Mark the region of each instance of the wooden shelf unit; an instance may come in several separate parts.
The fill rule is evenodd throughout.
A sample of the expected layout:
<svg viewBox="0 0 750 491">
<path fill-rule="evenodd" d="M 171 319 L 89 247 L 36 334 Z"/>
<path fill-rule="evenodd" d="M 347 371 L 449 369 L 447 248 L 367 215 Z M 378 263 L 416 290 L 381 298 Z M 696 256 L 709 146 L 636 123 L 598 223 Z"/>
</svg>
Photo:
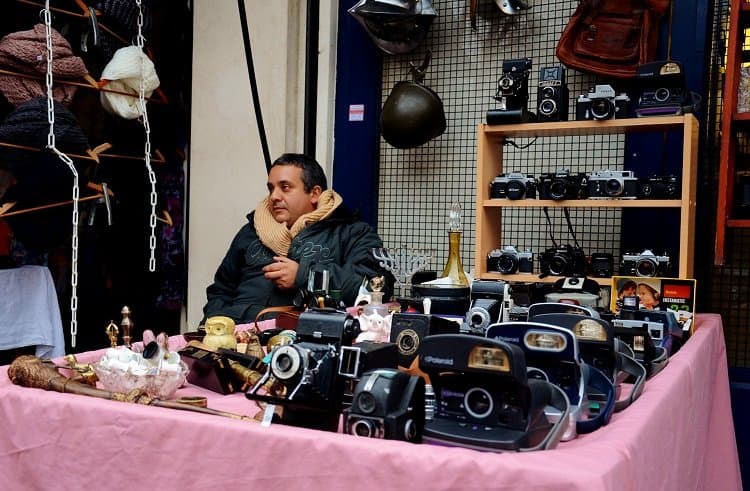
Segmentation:
<svg viewBox="0 0 750 491">
<path fill-rule="evenodd" d="M 750 228 L 750 219 L 737 219 L 731 216 L 735 195 L 737 144 L 736 131 L 741 128 L 750 133 L 750 112 L 737 112 L 738 92 L 741 75 L 740 69 L 744 61 L 743 54 L 748 54 L 743 49 L 746 39 L 744 31 L 750 27 L 750 3 L 745 0 L 731 0 L 730 7 L 729 29 L 726 53 L 726 68 L 724 84 L 719 163 L 719 173 L 714 260 L 714 265 L 724 265 L 726 260 L 726 236 L 728 228 Z"/>
<path fill-rule="evenodd" d="M 691 113 L 680 116 L 618 119 L 602 121 L 577 121 L 496 125 L 479 124 L 478 129 L 477 150 L 475 228 L 476 238 L 475 261 L 476 277 L 482 279 L 502 279 L 508 281 L 537 282 L 553 282 L 560 278 L 549 276 L 539 280 L 538 274 L 516 274 L 508 275 L 487 271 L 486 258 L 488 252 L 501 246 L 502 238 L 502 209 L 508 207 L 522 208 L 561 207 L 601 208 L 605 207 L 624 208 L 663 207 L 680 208 L 680 227 L 678 277 L 683 278 L 693 278 L 695 218 L 695 194 L 697 175 L 698 137 L 698 121 Z M 682 188 L 680 200 L 581 199 L 556 201 L 552 200 L 523 199 L 519 200 L 491 199 L 489 183 L 503 171 L 503 144 L 506 138 L 515 137 L 576 136 L 598 134 L 625 134 L 635 132 L 661 132 L 666 131 L 681 131 L 683 135 L 682 154 Z M 610 278 L 591 278 L 604 285 L 610 285 Z"/>
</svg>

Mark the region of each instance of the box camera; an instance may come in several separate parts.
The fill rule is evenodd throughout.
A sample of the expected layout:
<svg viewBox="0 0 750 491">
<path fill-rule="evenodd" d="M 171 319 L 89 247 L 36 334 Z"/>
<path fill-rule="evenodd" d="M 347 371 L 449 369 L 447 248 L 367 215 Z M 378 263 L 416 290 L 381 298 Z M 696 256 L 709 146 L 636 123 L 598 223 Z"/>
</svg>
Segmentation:
<svg viewBox="0 0 750 491">
<path fill-rule="evenodd" d="M 647 249 L 639 254 L 625 253 L 622 257 L 621 269 L 620 274 L 624 276 L 657 277 L 669 276 L 671 273 L 671 266 L 670 257 L 666 255 L 656 255 L 651 250 Z"/>
<path fill-rule="evenodd" d="M 655 175 L 639 178 L 638 194 L 638 198 L 647 199 L 680 199 L 681 195 L 681 188 L 680 179 L 674 175 L 665 175 L 661 176 Z"/>
<path fill-rule="evenodd" d="M 568 104 L 569 94 L 568 89 L 565 83 L 565 69 L 561 66 L 555 66 L 551 67 L 541 67 L 539 77 L 537 101 L 538 121 L 566 121 L 568 118 Z"/>
<path fill-rule="evenodd" d="M 587 178 L 586 173 L 572 174 L 567 170 L 562 170 L 552 173 L 542 174 L 539 178 L 538 183 L 539 199 L 563 200 L 580 198 L 587 188 Z"/>
<path fill-rule="evenodd" d="M 617 95 L 613 87 L 609 85 L 597 85 L 585 95 L 579 95 L 576 105 L 576 120 L 601 120 L 626 118 L 629 98 L 626 94 L 621 94 Z"/>
<path fill-rule="evenodd" d="M 340 350 L 342 346 L 350 346 L 353 340 L 359 333 L 359 322 L 349 314 L 331 309 L 313 309 L 300 314 L 294 343 L 277 346 L 269 354 L 268 368 L 266 374 L 245 394 L 248 398 L 262 400 L 283 405 L 284 410 L 282 422 L 297 426 L 336 431 L 345 387 L 345 378 L 339 374 Z M 272 377 L 286 388 L 284 398 L 267 395 L 259 395 L 258 390 Z"/>
<path fill-rule="evenodd" d="M 496 322 L 500 322 L 502 314 L 503 301 L 507 284 L 501 281 L 481 280 L 477 280 L 472 283 L 471 294 L 472 304 L 465 317 L 464 321 L 461 326 L 462 333 L 484 336 L 486 330 L 489 325 Z"/>
<path fill-rule="evenodd" d="M 508 199 L 512 200 L 536 198 L 536 182 L 533 176 L 516 172 L 512 172 L 507 174 L 501 174 L 494 178 L 490 185 L 490 197 L 494 199 Z"/>
<path fill-rule="evenodd" d="M 543 380 L 528 380 L 523 353 L 518 347 L 502 341 L 462 335 L 438 335 L 425 339 L 418 367 L 429 374 L 435 394 L 435 413 L 433 418 L 425 422 L 424 441 L 466 447 L 480 450 L 511 451 L 554 448 L 562 435 L 562 421 L 567 420 L 570 413 L 570 404 L 560 389 Z M 552 424 L 543 412 L 546 406 L 553 406 L 564 416 Z"/>
<path fill-rule="evenodd" d="M 344 432 L 356 436 L 407 441 L 415 443 L 421 443 L 425 417 L 425 383 L 422 377 L 410 375 L 394 369 L 380 369 L 364 373 L 354 390 L 351 406 L 344 411 Z"/>
<path fill-rule="evenodd" d="M 587 194 L 589 198 L 596 199 L 636 199 L 638 192 L 638 180 L 635 176 L 633 171 L 600 170 L 592 173 L 588 179 Z"/>
<path fill-rule="evenodd" d="M 528 80 L 532 62 L 530 58 L 506 60 L 503 63 L 502 74 L 497 83 L 497 90 L 494 98 L 499 104 L 498 108 L 487 111 L 486 118 L 488 124 L 501 124 L 526 122 L 533 119 L 534 115 L 528 111 L 527 106 L 529 97 L 528 86 Z"/>
<path fill-rule="evenodd" d="M 641 117 L 657 115 L 680 115 L 686 112 L 692 112 L 692 98 L 686 84 L 683 70 L 681 64 L 675 61 L 655 61 L 638 66 L 636 73 L 636 83 L 640 89 L 635 111 L 637 117 Z"/>
<path fill-rule="evenodd" d="M 543 275 L 562 276 L 581 276 L 585 275 L 586 263 L 585 253 L 581 248 L 572 246 L 568 244 L 564 246 L 546 249 L 540 256 L 540 269 Z"/>
<path fill-rule="evenodd" d="M 420 351 L 422 340 L 429 335 L 444 334 L 456 334 L 460 332 L 460 326 L 456 322 L 434 315 L 414 313 L 393 313 L 390 337 L 390 342 L 396 344 L 398 349 L 398 367 L 409 368 L 415 363 Z"/>
<path fill-rule="evenodd" d="M 504 274 L 512 274 L 517 272 L 524 273 L 531 273 L 533 270 L 533 253 L 527 250 L 520 253 L 514 246 L 505 246 L 501 249 L 494 249 L 488 254 L 487 263 L 487 270 L 490 272 L 498 272 Z"/>
</svg>

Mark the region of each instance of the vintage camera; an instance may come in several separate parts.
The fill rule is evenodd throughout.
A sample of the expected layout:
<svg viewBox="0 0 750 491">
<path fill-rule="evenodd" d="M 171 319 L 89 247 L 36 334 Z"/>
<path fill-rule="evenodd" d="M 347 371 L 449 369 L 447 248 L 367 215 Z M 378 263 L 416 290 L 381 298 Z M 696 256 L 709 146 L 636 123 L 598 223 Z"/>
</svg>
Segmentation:
<svg viewBox="0 0 750 491">
<path fill-rule="evenodd" d="M 637 66 L 635 82 L 639 88 L 639 94 L 635 110 L 636 116 L 641 117 L 659 115 L 680 115 L 686 112 L 692 112 L 692 97 L 687 87 L 683 70 L 680 62 L 671 61 L 656 61 Z"/>
<path fill-rule="evenodd" d="M 674 175 L 665 175 L 661 176 L 655 175 L 639 178 L 638 193 L 638 198 L 647 199 L 679 199 L 681 196 L 681 187 L 680 178 Z"/>
<path fill-rule="evenodd" d="M 651 250 L 647 249 L 639 254 L 626 253 L 622 255 L 622 260 L 620 274 L 624 276 L 656 277 L 657 276 L 669 276 L 671 273 L 671 263 L 669 255 L 656 255 Z"/>
<path fill-rule="evenodd" d="M 597 277 L 611 277 L 614 273 L 614 258 L 611 253 L 603 252 L 596 252 L 591 255 L 590 271 L 592 276 Z"/>
<path fill-rule="evenodd" d="M 417 358 L 420 352 L 422 342 L 428 335 L 447 334 L 456 334 L 460 332 L 460 326 L 456 322 L 434 315 L 415 313 L 393 313 L 390 336 L 390 342 L 396 344 L 398 349 L 398 367 L 409 368 L 417 362 Z"/>
<path fill-rule="evenodd" d="M 503 62 L 502 74 L 497 83 L 497 90 L 494 98 L 499 104 L 498 108 L 487 111 L 486 118 L 488 124 L 501 124 L 525 122 L 534 119 L 534 114 L 528 111 L 527 106 L 529 97 L 528 82 L 532 62 L 530 58 L 507 60 Z"/>
<path fill-rule="evenodd" d="M 517 272 L 524 273 L 531 273 L 533 270 L 533 253 L 527 250 L 520 253 L 514 246 L 505 246 L 501 249 L 495 249 L 488 254 L 487 263 L 487 270 L 491 272 L 498 272 L 504 274 L 512 274 Z"/>
<path fill-rule="evenodd" d="M 539 75 L 537 102 L 538 121 L 566 121 L 568 118 L 568 104 L 569 94 L 568 89 L 565 83 L 565 69 L 561 66 L 554 66 L 552 67 L 541 67 Z"/>
<path fill-rule="evenodd" d="M 558 442 L 570 413 L 570 404 L 561 389 L 545 381 L 528 379 L 523 353 L 517 346 L 498 340 L 462 335 L 441 335 L 425 338 L 418 367 L 429 375 L 435 394 L 435 413 L 433 418 L 425 422 L 423 441 L 493 451 L 516 451 L 554 448 Z M 563 415 L 554 423 L 549 421 L 544 411 L 550 405 Z"/>
<path fill-rule="evenodd" d="M 597 85 L 585 95 L 579 95 L 576 106 L 576 120 L 601 120 L 626 118 L 629 98 L 626 94 L 621 94 L 617 95 L 613 87 L 609 85 Z"/>
<path fill-rule="evenodd" d="M 562 276 L 585 276 L 586 260 L 585 252 L 580 248 L 567 244 L 563 246 L 546 249 L 540 256 L 540 269 L 543 275 Z"/>
<path fill-rule="evenodd" d="M 344 431 L 349 434 L 364 437 L 399 440 L 417 443 L 421 442 L 425 416 L 425 383 L 422 377 L 407 374 L 395 369 L 379 369 L 364 373 L 354 389 L 351 406 L 344 411 Z"/>
<path fill-rule="evenodd" d="M 589 198 L 596 199 L 610 199 L 614 198 L 623 199 L 636 199 L 638 192 L 638 180 L 635 176 L 633 171 L 600 170 L 592 173 L 588 179 L 587 194 Z"/>
<path fill-rule="evenodd" d="M 462 333 L 484 336 L 487 327 L 491 324 L 500 321 L 506 287 L 506 283 L 502 281 L 482 280 L 477 280 L 472 283 L 471 292 L 472 303 L 461 326 Z"/>
<path fill-rule="evenodd" d="M 563 200 L 580 198 L 587 187 L 587 178 L 586 173 L 572 174 L 567 170 L 560 170 L 554 173 L 542 174 L 539 178 L 538 183 L 539 199 Z"/>
<path fill-rule="evenodd" d="M 490 198 L 508 199 L 512 200 L 536 198 L 536 182 L 533 176 L 515 172 L 505 174 L 501 174 L 494 178 L 490 185 Z"/>
<path fill-rule="evenodd" d="M 345 378 L 339 374 L 340 359 L 342 346 L 350 346 L 359 333 L 359 322 L 349 314 L 331 309 L 312 309 L 300 314 L 296 332 L 296 341 L 292 344 L 280 345 L 273 349 L 269 355 L 268 368 L 265 375 L 246 394 L 247 398 L 262 400 L 283 405 L 284 410 L 282 422 L 292 425 L 332 431 L 336 431 L 345 387 Z M 271 376 L 287 389 L 284 398 L 258 394 L 258 390 L 267 382 Z"/>
</svg>

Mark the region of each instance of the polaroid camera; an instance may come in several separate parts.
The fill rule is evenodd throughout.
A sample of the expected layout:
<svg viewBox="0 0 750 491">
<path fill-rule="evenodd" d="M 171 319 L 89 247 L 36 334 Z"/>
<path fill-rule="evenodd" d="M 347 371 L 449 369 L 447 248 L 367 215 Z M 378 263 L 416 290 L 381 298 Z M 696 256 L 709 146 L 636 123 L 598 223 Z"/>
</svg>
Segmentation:
<svg viewBox="0 0 750 491">
<path fill-rule="evenodd" d="M 429 375 L 434 390 L 435 400 L 435 414 L 425 422 L 423 441 L 427 442 L 492 451 L 525 451 L 554 448 L 560 440 L 570 413 L 569 400 L 561 389 L 543 380 L 528 379 L 523 353 L 518 347 L 501 341 L 465 335 L 437 335 L 425 338 L 419 360 L 419 368 Z M 552 423 L 545 414 L 545 407 L 552 407 L 560 416 Z"/>
<path fill-rule="evenodd" d="M 487 331 L 487 338 L 508 342 L 521 348 L 525 355 L 529 377 L 548 381 L 563 390 L 570 401 L 572 409 L 566 423 L 567 428 L 562 438 L 565 441 L 575 438 L 578 433 L 589 433 L 608 423 L 614 409 L 616 393 L 612 380 L 598 369 L 584 362 L 580 354 L 576 338 L 572 331 L 558 326 L 533 322 L 509 322 L 491 325 Z M 558 416 L 550 412 L 550 417 Z"/>
<path fill-rule="evenodd" d="M 636 81 L 639 91 L 635 112 L 637 117 L 664 115 L 680 115 L 684 113 L 693 111 L 692 96 L 687 86 L 682 66 L 678 61 L 656 61 L 639 65 L 636 71 Z"/>
</svg>

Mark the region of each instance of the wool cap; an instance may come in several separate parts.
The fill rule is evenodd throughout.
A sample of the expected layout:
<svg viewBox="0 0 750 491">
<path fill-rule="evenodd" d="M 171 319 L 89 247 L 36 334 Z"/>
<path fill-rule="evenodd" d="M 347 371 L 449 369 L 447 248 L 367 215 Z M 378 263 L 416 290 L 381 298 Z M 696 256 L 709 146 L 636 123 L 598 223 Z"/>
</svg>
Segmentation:
<svg viewBox="0 0 750 491">
<path fill-rule="evenodd" d="M 142 50 L 136 46 L 129 46 L 117 50 L 111 61 L 105 66 L 101 76 L 102 81 L 107 81 L 103 87 L 133 95 L 126 95 L 102 91 L 101 96 L 101 102 L 103 107 L 112 114 L 118 115 L 126 119 L 135 119 L 143 114 L 138 99 L 141 77 L 143 78 L 145 97 L 150 97 L 154 90 L 159 87 L 160 82 L 155 70 L 154 64 Z"/>
<path fill-rule="evenodd" d="M 45 75 L 47 70 L 46 28 L 42 23 L 29 30 L 11 33 L 0 39 L 0 67 L 30 75 Z M 52 67 L 53 75 L 64 79 L 79 78 L 89 73 L 82 59 L 74 54 L 68 41 L 56 30 L 51 29 L 52 45 Z M 33 98 L 45 95 L 46 89 L 42 80 L 32 79 L 2 74 L 0 78 L 0 91 L 12 105 L 16 106 Z M 76 90 L 76 86 L 58 85 L 53 88 L 53 98 L 65 104 L 69 104 Z"/>
</svg>

